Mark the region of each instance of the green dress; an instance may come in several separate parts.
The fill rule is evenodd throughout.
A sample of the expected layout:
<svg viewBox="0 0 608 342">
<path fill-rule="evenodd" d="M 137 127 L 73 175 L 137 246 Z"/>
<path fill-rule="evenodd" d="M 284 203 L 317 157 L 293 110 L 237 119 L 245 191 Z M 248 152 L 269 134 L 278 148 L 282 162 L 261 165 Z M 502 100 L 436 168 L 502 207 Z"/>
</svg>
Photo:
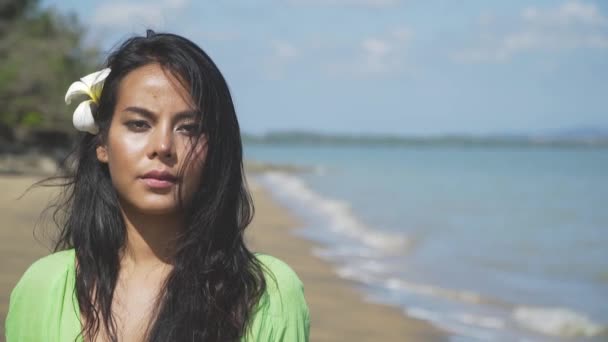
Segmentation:
<svg viewBox="0 0 608 342">
<path fill-rule="evenodd" d="M 75 341 L 81 330 L 77 300 L 75 294 L 75 251 L 71 249 L 52 254 L 37 261 L 30 266 L 11 293 L 9 309 L 5 329 L 7 342 L 67 341 Z M 279 341 L 292 342 L 308 341 L 309 331 L 309 312 L 304 296 L 302 283 L 293 270 L 281 260 L 268 255 L 256 254 L 258 259 L 272 276 L 266 275 L 267 288 L 260 301 L 247 333 L 242 341 L 246 342 Z M 76 341 L 82 341 L 81 337 Z"/>
</svg>

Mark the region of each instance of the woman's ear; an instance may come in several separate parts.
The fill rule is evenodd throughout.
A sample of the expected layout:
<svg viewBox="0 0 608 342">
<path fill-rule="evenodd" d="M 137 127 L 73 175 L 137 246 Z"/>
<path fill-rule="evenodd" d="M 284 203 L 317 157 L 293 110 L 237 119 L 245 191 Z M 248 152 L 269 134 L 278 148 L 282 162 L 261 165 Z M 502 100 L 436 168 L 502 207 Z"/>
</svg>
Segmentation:
<svg viewBox="0 0 608 342">
<path fill-rule="evenodd" d="M 108 158 L 107 147 L 104 145 L 98 145 L 96 149 L 96 155 L 98 160 L 103 163 L 108 163 Z"/>
</svg>

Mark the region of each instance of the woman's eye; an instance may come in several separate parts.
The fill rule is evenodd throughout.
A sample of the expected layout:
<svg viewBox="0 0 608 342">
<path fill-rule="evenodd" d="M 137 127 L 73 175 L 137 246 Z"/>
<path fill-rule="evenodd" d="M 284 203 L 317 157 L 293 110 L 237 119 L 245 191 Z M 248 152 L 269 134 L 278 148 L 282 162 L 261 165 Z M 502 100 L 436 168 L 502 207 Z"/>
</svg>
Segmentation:
<svg viewBox="0 0 608 342">
<path fill-rule="evenodd" d="M 198 129 L 198 125 L 196 124 L 187 124 L 186 125 L 182 125 L 179 129 L 190 135 L 196 134 L 196 133 Z"/>
<path fill-rule="evenodd" d="M 141 131 L 149 127 L 149 126 L 146 121 L 140 120 L 131 120 L 133 121 L 129 121 L 125 124 L 131 129 L 137 131 Z"/>
</svg>

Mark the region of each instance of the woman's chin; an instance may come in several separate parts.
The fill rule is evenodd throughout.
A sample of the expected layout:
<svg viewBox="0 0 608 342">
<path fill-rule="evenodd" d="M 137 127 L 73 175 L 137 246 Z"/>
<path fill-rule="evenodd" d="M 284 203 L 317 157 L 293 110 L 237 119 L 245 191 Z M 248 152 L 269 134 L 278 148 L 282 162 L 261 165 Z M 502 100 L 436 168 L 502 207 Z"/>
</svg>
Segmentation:
<svg viewBox="0 0 608 342">
<path fill-rule="evenodd" d="M 170 203 L 160 203 L 156 202 L 150 203 L 141 203 L 134 206 L 141 214 L 150 215 L 162 215 L 175 214 L 178 210 L 178 205 L 173 201 Z"/>
</svg>

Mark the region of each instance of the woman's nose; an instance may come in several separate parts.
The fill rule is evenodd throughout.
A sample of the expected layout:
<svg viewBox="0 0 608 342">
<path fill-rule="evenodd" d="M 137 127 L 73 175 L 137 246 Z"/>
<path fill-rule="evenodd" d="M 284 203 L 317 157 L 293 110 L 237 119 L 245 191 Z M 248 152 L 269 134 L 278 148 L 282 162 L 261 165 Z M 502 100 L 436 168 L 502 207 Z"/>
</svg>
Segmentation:
<svg viewBox="0 0 608 342">
<path fill-rule="evenodd" d="M 150 154 L 150 158 L 158 157 L 162 159 L 175 158 L 175 145 L 174 140 L 173 133 L 172 129 L 168 128 L 161 128 L 159 127 L 156 131 L 151 137 L 152 138 L 151 145 Z"/>
</svg>

